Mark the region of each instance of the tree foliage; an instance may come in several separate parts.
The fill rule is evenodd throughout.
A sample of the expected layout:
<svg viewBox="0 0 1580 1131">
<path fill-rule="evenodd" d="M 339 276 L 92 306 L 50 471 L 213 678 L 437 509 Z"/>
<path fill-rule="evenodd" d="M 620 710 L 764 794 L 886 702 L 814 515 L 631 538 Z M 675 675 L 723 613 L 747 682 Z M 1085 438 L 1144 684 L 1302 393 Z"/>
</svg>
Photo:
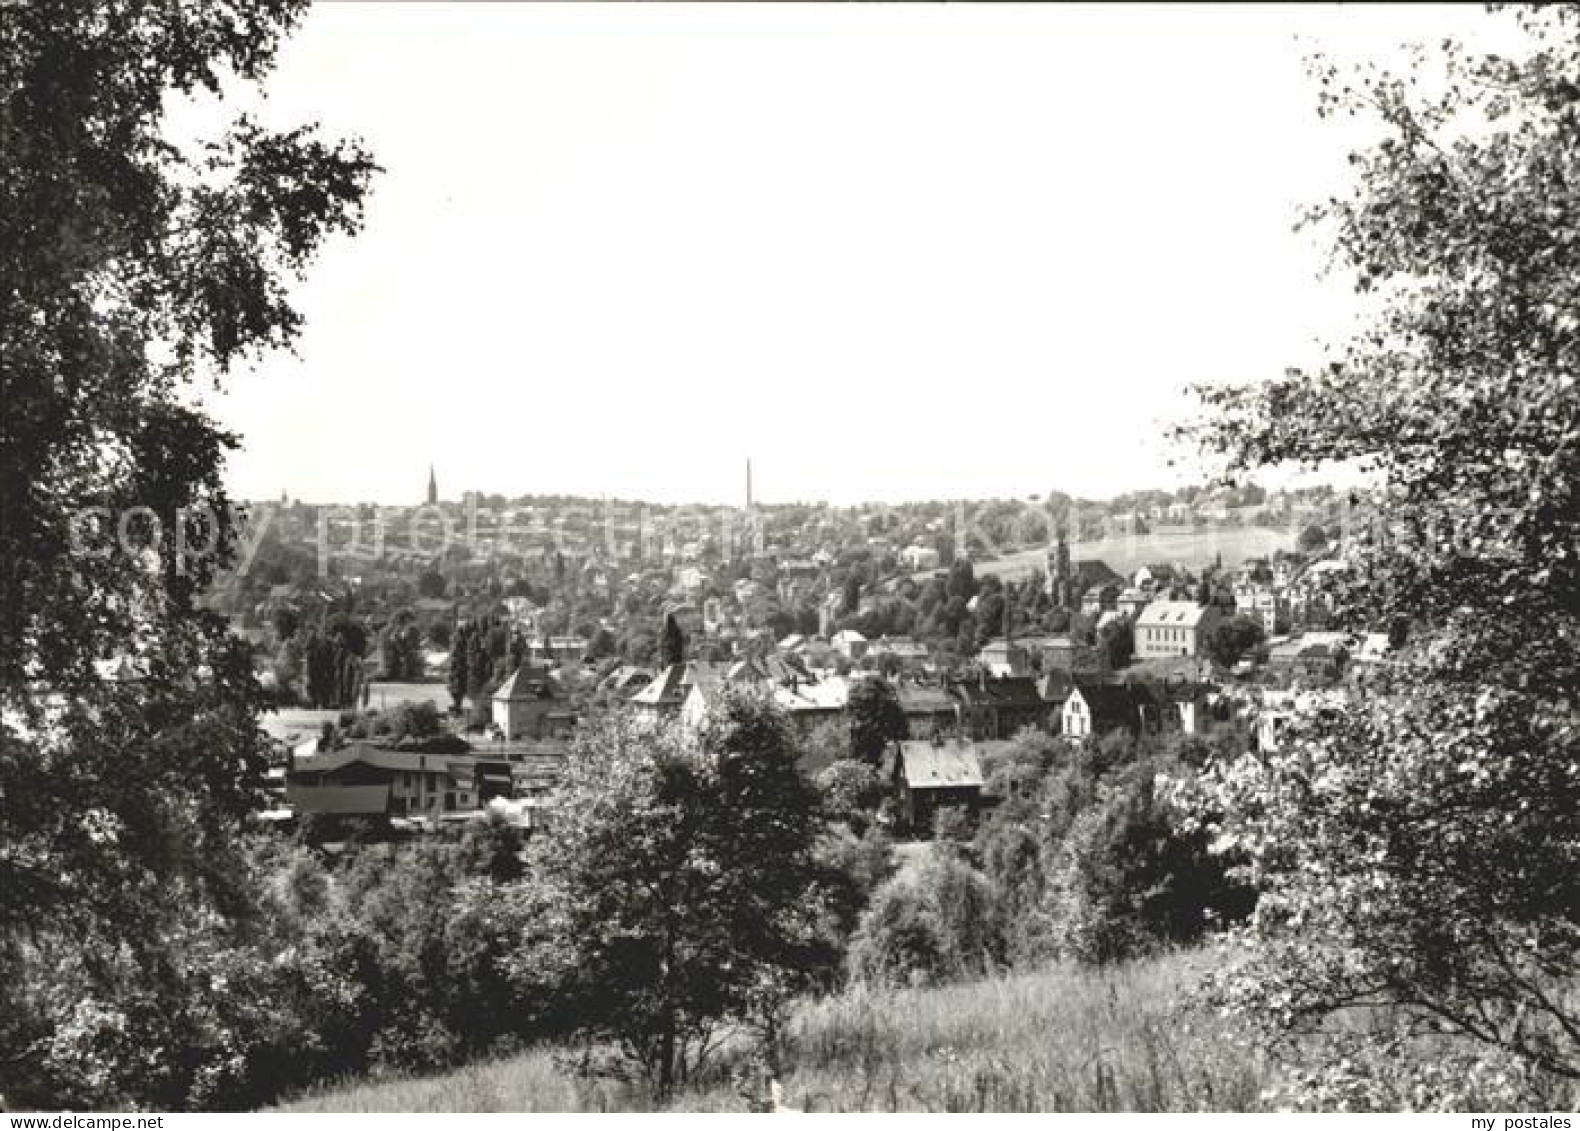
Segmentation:
<svg viewBox="0 0 1580 1131">
<path fill-rule="evenodd" d="M 1321 72 L 1323 113 L 1372 113 L 1381 124 L 1381 140 L 1353 157 L 1354 190 L 1313 212 L 1331 231 L 1338 260 L 1374 300 L 1374 320 L 1317 372 L 1294 373 L 1260 386 L 1208 390 L 1202 438 L 1235 472 L 1287 461 L 1312 466 L 1352 460 L 1371 471 L 1373 489 L 1357 498 L 1341 552 L 1353 569 L 1337 596 L 1335 620 L 1354 629 L 1408 622 L 1412 637 L 1395 665 L 1338 717 L 1306 718 L 1276 753 L 1219 767 L 1201 799 L 1221 845 L 1247 853 L 1262 899 L 1257 918 L 1265 959 L 1241 984 L 1253 1015 L 1314 1027 L 1342 1008 L 1389 1005 L 1409 1024 L 1435 1026 L 1513 1050 L 1544 1071 L 1580 1075 L 1580 1021 L 1572 997 L 1580 902 L 1580 755 L 1573 695 L 1578 682 L 1580 424 L 1580 15 L 1571 6 L 1502 13 L 1524 26 L 1524 48 L 1509 57 L 1476 55 L 1452 43 L 1418 54 L 1411 74 Z"/>
<path fill-rule="evenodd" d="M 204 1093 L 177 1055 L 159 1078 L 139 1071 L 183 1025 L 221 1034 L 202 1013 L 228 924 L 250 911 L 233 844 L 242 815 L 256 806 L 263 758 L 250 656 L 196 600 L 229 558 L 236 527 L 221 481 L 222 459 L 236 442 L 194 405 L 197 382 L 218 379 L 235 363 L 291 342 L 302 326 L 287 289 L 329 235 L 355 231 L 374 164 L 357 146 L 323 141 L 311 128 L 274 133 L 244 118 L 204 148 L 182 152 L 161 134 L 166 98 L 262 78 L 305 3 L 162 5 L 46 1 L 6 7 L 0 29 L 0 473 L 0 1041 L 7 1091 L 45 1103 L 80 1095 L 83 1102 L 168 1103 L 182 1089 Z M 91 1056 L 66 1073 L 51 1050 L 115 1047 L 119 1032 L 147 1045 L 122 1059 Z M 59 1090 L 79 1068 L 81 1092 Z"/>
<path fill-rule="evenodd" d="M 722 1021 L 758 1024 L 772 1036 L 787 997 L 834 968 L 838 951 L 824 935 L 825 905 L 840 885 L 815 853 L 823 821 L 818 796 L 796 769 L 797 752 L 782 717 L 759 697 L 732 692 L 695 739 L 674 730 L 637 732 L 626 720 L 611 718 L 582 740 L 557 798 L 555 839 L 534 846 L 528 870 L 543 884 L 547 941 L 526 959 L 533 966 L 557 971 L 581 1035 L 593 1044 L 612 1042 L 659 1096 L 668 1095 L 713 1049 Z"/>
<path fill-rule="evenodd" d="M 1265 638 L 1265 630 L 1259 620 L 1243 615 L 1237 615 L 1216 620 L 1205 632 L 1202 643 L 1206 655 L 1222 667 L 1231 667 L 1262 644 Z"/>
<path fill-rule="evenodd" d="M 876 766 L 891 743 L 906 737 L 906 720 L 894 686 L 881 677 L 871 676 L 854 681 L 849 692 L 847 707 L 850 737 L 849 748 L 851 757 Z"/>
<path fill-rule="evenodd" d="M 890 878 L 876 890 L 852 940 L 849 958 L 852 974 L 867 981 L 905 985 L 935 983 L 986 975 L 999 969 L 1004 957 L 1003 921 L 994 890 L 986 877 L 949 848 L 939 845 L 920 862 Z"/>
<path fill-rule="evenodd" d="M 184 6 L 46 2 L 13 6 L 0 21 L 0 84 L 5 99 L 0 211 L 0 351 L 5 358 L 0 480 L 0 616 L 0 678 L 10 703 L 34 680 L 71 691 L 94 683 L 93 661 L 134 638 L 161 611 L 182 616 L 225 556 L 234 528 L 220 478 L 221 461 L 236 439 L 215 426 L 186 396 L 197 378 L 216 377 L 241 358 L 290 343 L 301 327 L 285 288 L 331 233 L 355 231 L 373 163 L 354 145 L 324 143 L 309 129 L 272 133 L 245 119 L 201 152 L 184 154 L 160 135 L 166 96 L 221 89 L 222 75 L 259 80 L 306 5 L 294 2 Z M 150 508 L 129 526 L 158 561 L 124 551 L 112 537 L 121 515 L 135 507 Z"/>
</svg>

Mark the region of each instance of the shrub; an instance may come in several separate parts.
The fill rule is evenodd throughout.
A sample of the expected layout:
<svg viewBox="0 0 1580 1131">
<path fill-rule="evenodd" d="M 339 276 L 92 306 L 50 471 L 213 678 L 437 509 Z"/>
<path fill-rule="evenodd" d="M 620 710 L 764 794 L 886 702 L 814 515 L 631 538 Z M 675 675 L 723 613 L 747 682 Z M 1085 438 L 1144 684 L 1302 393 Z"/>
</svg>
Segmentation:
<svg viewBox="0 0 1580 1131">
<path fill-rule="evenodd" d="M 818 774 L 815 783 L 823 797 L 829 816 L 846 824 L 860 836 L 872 819 L 873 812 L 884 795 L 883 783 L 876 770 L 865 762 L 849 759 L 845 759 L 832 764 Z"/>
<path fill-rule="evenodd" d="M 849 964 L 854 977 L 881 983 L 910 984 L 943 982 L 984 974 L 998 968 L 1004 956 L 1003 935 L 992 886 L 984 876 L 949 851 L 935 851 L 919 864 L 886 881 L 875 893 L 850 945 Z"/>
</svg>

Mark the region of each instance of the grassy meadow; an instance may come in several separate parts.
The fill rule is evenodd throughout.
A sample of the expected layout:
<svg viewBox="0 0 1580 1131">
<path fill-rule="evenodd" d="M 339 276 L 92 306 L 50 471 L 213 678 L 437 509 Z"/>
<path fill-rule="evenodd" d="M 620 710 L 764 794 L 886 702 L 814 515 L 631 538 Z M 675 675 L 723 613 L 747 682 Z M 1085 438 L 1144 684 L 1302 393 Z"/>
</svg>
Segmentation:
<svg viewBox="0 0 1580 1131">
<path fill-rule="evenodd" d="M 1227 1024 L 1182 1003 L 1214 952 L 1195 951 L 1102 971 L 1067 968 L 944 987 L 887 991 L 855 990 L 805 1002 L 796 1010 L 784 1039 L 783 1104 L 796 1109 L 846 1111 L 1103 1111 L 1256 1110 L 1270 1081 L 1261 1057 L 1235 1040 Z M 578 1079 L 561 1068 L 553 1049 L 538 1049 L 433 1077 L 354 1083 L 309 1094 L 278 1110 L 311 1112 L 570 1111 L 647 1110 L 645 1094 L 615 1082 Z M 726 1049 L 717 1065 L 671 1104 L 675 1110 L 742 1111 L 760 1090 L 740 1084 L 743 1051 Z"/>
</svg>

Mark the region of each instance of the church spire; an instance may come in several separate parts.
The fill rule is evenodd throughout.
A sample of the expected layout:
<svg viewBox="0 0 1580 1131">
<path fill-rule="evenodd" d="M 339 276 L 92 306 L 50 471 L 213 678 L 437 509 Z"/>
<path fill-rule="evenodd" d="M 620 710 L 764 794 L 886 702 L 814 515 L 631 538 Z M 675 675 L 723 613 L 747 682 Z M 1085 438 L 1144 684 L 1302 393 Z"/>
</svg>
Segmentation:
<svg viewBox="0 0 1580 1131">
<path fill-rule="evenodd" d="M 1049 549 L 1047 557 L 1047 579 L 1048 593 L 1056 607 L 1067 608 L 1071 606 L 1073 594 L 1071 557 L 1064 523 L 1057 524 L 1055 544 Z"/>
<path fill-rule="evenodd" d="M 427 490 L 427 505 L 437 505 L 438 501 L 438 496 L 435 471 L 432 462 L 430 465 L 430 472 Z"/>
</svg>

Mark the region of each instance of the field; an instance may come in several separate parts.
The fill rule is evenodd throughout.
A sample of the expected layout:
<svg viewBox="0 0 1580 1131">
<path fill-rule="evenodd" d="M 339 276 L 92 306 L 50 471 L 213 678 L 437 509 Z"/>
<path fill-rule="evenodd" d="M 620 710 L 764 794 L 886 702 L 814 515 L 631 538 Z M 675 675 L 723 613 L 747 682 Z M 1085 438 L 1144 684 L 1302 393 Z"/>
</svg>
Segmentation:
<svg viewBox="0 0 1580 1131">
<path fill-rule="evenodd" d="M 1183 533 L 1119 535 L 1071 546 L 1072 557 L 1078 560 L 1099 559 L 1122 574 L 1129 575 L 1142 565 L 1168 564 L 1185 566 L 1193 571 L 1213 562 L 1220 553 L 1225 566 L 1232 566 L 1248 558 L 1269 555 L 1277 550 L 1294 548 L 1294 536 L 1289 530 L 1256 527 L 1200 530 Z M 998 558 L 977 563 L 975 572 L 980 575 L 993 574 L 1004 580 L 1019 580 L 1034 571 L 1046 569 L 1046 547 L 1038 547 L 1010 553 Z"/>
<path fill-rule="evenodd" d="M 949 987 L 880 992 L 856 991 L 805 1003 L 794 1015 L 786 1040 L 783 1085 L 784 1105 L 799 1109 L 859 1111 L 1082 1111 L 1257 1110 L 1269 1080 L 1261 1055 L 1234 1040 L 1221 1021 L 1197 1010 L 1182 1011 L 1181 1000 L 1213 956 L 1200 950 L 1102 972 L 1067 968 Z M 578 1080 L 560 1069 L 552 1050 L 543 1049 L 438 1076 L 356 1084 L 308 1095 L 280 1110 L 309 1112 L 644 1110 L 644 1096 L 618 1083 Z M 676 1110 L 745 1110 L 749 1103 L 727 1060 L 712 1075 L 676 1099 Z"/>
</svg>

